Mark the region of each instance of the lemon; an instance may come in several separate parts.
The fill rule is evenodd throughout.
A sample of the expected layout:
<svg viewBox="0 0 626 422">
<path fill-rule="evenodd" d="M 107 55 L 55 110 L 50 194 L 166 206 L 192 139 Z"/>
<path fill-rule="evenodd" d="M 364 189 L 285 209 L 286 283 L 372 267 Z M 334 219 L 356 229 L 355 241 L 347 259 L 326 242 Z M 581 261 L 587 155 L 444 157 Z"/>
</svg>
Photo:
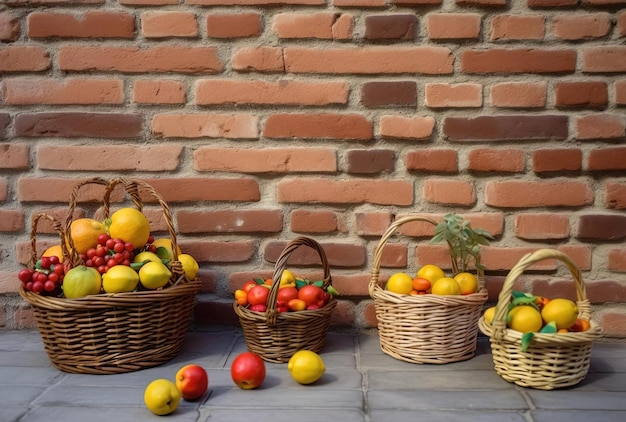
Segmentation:
<svg viewBox="0 0 626 422">
<path fill-rule="evenodd" d="M 178 259 L 181 263 L 186 276 L 190 280 L 194 280 L 199 270 L 199 266 L 197 262 L 191 255 L 187 254 L 178 254 Z"/>
<path fill-rule="evenodd" d="M 172 276 L 171 272 L 167 266 L 161 262 L 148 262 L 141 267 L 139 271 L 139 281 L 146 289 L 157 289 L 166 285 Z"/>
<path fill-rule="evenodd" d="M 419 269 L 417 273 L 417 277 L 426 279 L 433 283 L 439 279 L 445 277 L 444 271 L 439 267 L 433 264 L 428 264 Z"/>
<path fill-rule="evenodd" d="M 556 322 L 557 329 L 569 329 L 574 323 L 578 317 L 578 309 L 576 303 L 568 299 L 562 298 L 556 298 L 549 301 L 542 309 L 541 314 L 545 323 L 553 321 Z"/>
<path fill-rule="evenodd" d="M 173 249 L 171 240 L 168 236 L 167 238 L 161 238 L 155 239 L 152 243 L 157 249 L 157 254 L 160 258 L 172 260 L 173 258 Z M 177 246 L 177 255 L 180 255 L 182 253 L 180 247 Z"/>
<path fill-rule="evenodd" d="M 436 280 L 432 286 L 431 291 L 432 294 L 443 295 L 461 295 L 461 289 L 458 282 L 454 279 L 449 277 L 443 277 Z"/>
<path fill-rule="evenodd" d="M 413 290 L 412 279 L 408 274 L 399 272 L 392 275 L 387 281 L 386 286 L 386 290 L 396 293 L 401 294 L 409 294 L 410 291 Z"/>
<path fill-rule="evenodd" d="M 141 252 L 134 257 L 133 262 L 136 263 L 141 263 L 145 261 L 156 262 L 161 262 L 161 260 L 155 253 L 148 251 L 143 251 L 145 252 Z"/>
<path fill-rule="evenodd" d="M 321 357 L 315 352 L 307 350 L 300 350 L 291 357 L 288 362 L 288 369 L 293 379 L 300 384 L 310 384 L 319 380 L 325 371 L 325 364 Z"/>
<path fill-rule="evenodd" d="M 135 290 L 139 281 L 139 276 L 135 270 L 128 266 L 124 265 L 117 265 L 108 269 L 106 273 L 103 274 L 102 279 L 102 284 L 103 288 L 106 293 L 113 293 L 130 292 Z"/>
<path fill-rule="evenodd" d="M 508 326 L 512 329 L 523 333 L 530 332 L 537 332 L 543 327 L 543 321 L 540 312 L 532 306 L 524 305 L 520 305 L 509 311 L 508 318 Z"/>
<path fill-rule="evenodd" d="M 477 277 L 473 274 L 468 272 L 462 272 L 457 274 L 453 277 L 458 283 L 461 289 L 461 294 L 465 295 L 474 293 L 478 292 L 478 281 Z"/>
<path fill-rule="evenodd" d="M 484 314 L 483 314 L 485 322 L 491 324 L 495 315 L 496 307 L 494 306 L 485 310 Z"/>
<path fill-rule="evenodd" d="M 70 299 L 79 298 L 89 295 L 99 294 L 101 289 L 102 281 L 100 273 L 94 267 L 87 267 L 82 264 L 71 269 L 65 274 L 62 285 L 62 289 L 65 297 Z"/>
</svg>

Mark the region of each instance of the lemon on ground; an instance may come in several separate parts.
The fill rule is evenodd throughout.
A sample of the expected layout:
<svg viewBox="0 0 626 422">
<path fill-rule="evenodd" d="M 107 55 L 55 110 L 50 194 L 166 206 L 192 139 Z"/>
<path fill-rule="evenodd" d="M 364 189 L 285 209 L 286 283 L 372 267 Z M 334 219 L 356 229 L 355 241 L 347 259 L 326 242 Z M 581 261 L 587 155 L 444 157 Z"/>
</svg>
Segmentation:
<svg viewBox="0 0 626 422">
<path fill-rule="evenodd" d="M 386 290 L 396 293 L 401 294 L 408 294 L 413 289 L 412 282 L 413 279 L 408 274 L 399 272 L 392 275 L 387 281 L 386 286 Z"/>
<path fill-rule="evenodd" d="M 426 279 L 433 283 L 439 279 L 445 277 L 444 271 L 439 267 L 433 264 L 427 264 L 420 268 L 417 273 L 417 277 Z"/>
<path fill-rule="evenodd" d="M 100 293 L 102 282 L 100 273 L 94 267 L 87 267 L 83 265 L 79 265 L 69 270 L 64 276 L 62 287 L 63 292 L 66 298 L 74 299 L 83 297 L 89 295 L 95 295 Z"/>
<path fill-rule="evenodd" d="M 462 272 L 457 274 L 453 277 L 458 283 L 461 289 L 461 294 L 464 295 L 470 294 L 478 292 L 478 281 L 477 277 L 473 274 L 468 272 Z"/>
<path fill-rule="evenodd" d="M 166 285 L 172 276 L 171 272 L 167 266 L 161 262 L 148 262 L 139 269 L 139 281 L 146 289 L 157 289 Z"/>
<path fill-rule="evenodd" d="M 161 416 L 169 414 L 175 411 L 179 404 L 182 394 L 174 382 L 167 379 L 156 379 L 148 384 L 144 392 L 144 401 L 147 408 L 155 414 Z"/>
<path fill-rule="evenodd" d="M 432 286 L 431 291 L 432 294 L 443 295 L 461 295 L 461 289 L 458 282 L 454 279 L 449 277 L 442 277 L 437 279 Z"/>
<path fill-rule="evenodd" d="M 569 329 L 574 323 L 578 317 L 578 309 L 576 303 L 571 300 L 563 298 L 553 298 L 542 308 L 541 315 L 545 324 L 552 321 L 556 322 L 557 329 Z"/>
<path fill-rule="evenodd" d="M 187 254 L 178 254 L 178 259 L 181 263 L 186 276 L 190 280 L 195 280 L 196 276 L 199 271 L 199 266 L 197 262 L 191 255 Z"/>
<path fill-rule="evenodd" d="M 149 251 L 143 251 L 138 254 L 133 258 L 133 262 L 136 263 L 140 263 L 145 261 L 156 262 L 162 262 L 160 258 L 154 253 Z"/>
<path fill-rule="evenodd" d="M 103 290 L 107 293 L 115 293 L 130 292 L 135 290 L 139 281 L 139 276 L 135 270 L 128 266 L 124 265 L 115 265 L 107 270 L 102 277 L 102 282 Z"/>
<path fill-rule="evenodd" d="M 509 328 L 523 333 L 530 332 L 537 332 L 543 327 L 543 321 L 540 312 L 535 307 L 526 305 L 515 306 L 511 311 L 509 311 L 507 319 Z"/>
<path fill-rule="evenodd" d="M 496 307 L 497 306 L 493 306 L 485 310 L 484 314 L 483 314 L 485 322 L 491 324 L 495 315 Z"/>
<path fill-rule="evenodd" d="M 325 365 L 323 359 L 315 352 L 307 350 L 299 350 L 288 360 L 288 369 L 293 379 L 300 384 L 310 384 L 319 380 L 325 371 Z"/>
</svg>

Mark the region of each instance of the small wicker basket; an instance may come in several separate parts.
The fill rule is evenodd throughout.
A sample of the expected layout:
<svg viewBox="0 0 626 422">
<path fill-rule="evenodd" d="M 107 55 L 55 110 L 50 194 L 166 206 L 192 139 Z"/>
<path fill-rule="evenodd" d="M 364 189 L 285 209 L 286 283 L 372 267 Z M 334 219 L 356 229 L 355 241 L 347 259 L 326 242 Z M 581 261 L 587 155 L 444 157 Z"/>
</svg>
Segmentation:
<svg viewBox="0 0 626 422">
<path fill-rule="evenodd" d="M 19 293 L 32 306 L 45 349 L 53 365 L 63 371 L 75 373 L 104 374 L 124 373 L 159 365 L 175 357 L 180 351 L 195 303 L 195 297 L 201 286 L 200 281 L 187 279 L 181 264 L 177 259 L 177 242 L 168 206 L 154 189 L 143 181 L 118 178 L 108 181 L 97 177 L 77 184 L 71 194 L 66 227 L 69 227 L 80 187 L 90 184 L 98 184 L 106 187 L 104 198 L 104 214 L 108 218 L 109 208 L 109 197 L 115 186 L 122 185 L 140 211 L 142 204 L 138 189 L 141 188 L 160 203 L 167 224 L 175 255 L 171 263 L 173 275 L 167 286 L 162 289 L 110 294 L 93 295 L 77 299 L 39 295 L 21 288 Z M 70 239 L 60 222 L 42 213 L 34 217 L 31 233 L 31 269 L 37 260 L 36 243 L 37 222 L 43 217 L 51 220 L 55 229 L 60 235 L 66 269 L 80 264 L 80 257 L 72 248 Z M 71 248 L 64 247 L 66 238 Z"/>
<path fill-rule="evenodd" d="M 266 312 L 255 312 L 234 302 L 234 309 L 239 318 L 247 346 L 250 351 L 257 354 L 266 361 L 276 363 L 284 363 L 289 361 L 290 357 L 299 350 L 309 350 L 317 353 L 321 351 L 325 343 L 332 313 L 337 303 L 336 299 L 332 296 L 327 304 L 320 309 L 291 312 L 277 312 L 276 299 L 280 282 L 274 282 L 270 290 Z M 290 255 L 301 246 L 306 246 L 315 250 L 321 259 L 324 274 L 323 287 L 325 291 L 332 283 L 329 266 L 324 250 L 316 241 L 310 238 L 301 236 L 296 238 L 289 243 L 282 252 L 275 265 L 272 280 L 280 280 Z"/>
<path fill-rule="evenodd" d="M 383 235 L 374 253 L 374 260 L 368 292 L 374 301 L 381 347 L 383 352 L 397 359 L 413 363 L 443 364 L 465 360 L 474 356 L 478 331 L 477 324 L 482 308 L 488 297 L 488 293 L 484 286 L 482 271 L 478 270 L 479 292 L 467 295 L 444 296 L 431 294 L 423 295 L 401 295 L 385 290 L 379 280 L 380 266 L 384 246 L 401 225 L 416 221 L 422 221 L 437 225 L 435 221 L 428 217 L 417 215 L 400 217 L 391 224 Z"/>
<path fill-rule="evenodd" d="M 484 320 L 484 316 L 479 319 L 479 330 L 490 338 L 493 360 L 496 371 L 503 379 L 521 386 L 544 390 L 550 390 L 574 385 L 583 380 L 589 370 L 592 342 L 600 336 L 600 328 L 591 318 L 591 305 L 586 296 L 586 292 L 580 271 L 567 255 L 559 251 L 551 249 L 541 249 L 524 256 L 511 270 L 505 280 L 499 296 L 495 314 L 491 325 Z M 506 318 L 508 307 L 511 301 L 513 287 L 515 282 L 527 268 L 536 263 L 548 259 L 556 259 L 565 264 L 573 276 L 575 284 L 579 317 L 590 322 L 590 329 L 583 332 L 561 333 L 534 333 L 531 343 L 526 352 L 522 352 L 521 347 L 522 333 L 506 328 Z"/>
</svg>

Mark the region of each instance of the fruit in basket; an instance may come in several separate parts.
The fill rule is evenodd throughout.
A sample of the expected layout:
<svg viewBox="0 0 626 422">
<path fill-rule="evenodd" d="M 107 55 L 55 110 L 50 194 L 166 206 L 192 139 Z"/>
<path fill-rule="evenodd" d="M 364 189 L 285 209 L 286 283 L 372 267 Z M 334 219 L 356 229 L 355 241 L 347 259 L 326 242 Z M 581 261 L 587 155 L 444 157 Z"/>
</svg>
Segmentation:
<svg viewBox="0 0 626 422">
<path fill-rule="evenodd" d="M 111 238 L 118 238 L 124 241 L 132 243 L 134 249 L 140 248 L 146 245 L 150 236 L 150 230 L 149 221 L 142 212 L 134 208 L 126 207 L 128 208 L 122 208 L 114 212 L 105 222 L 108 233 Z"/>
<path fill-rule="evenodd" d="M 88 295 L 94 295 L 99 294 L 102 286 L 102 279 L 100 273 L 95 269 L 91 267 L 87 267 L 83 265 L 79 265 L 68 270 L 63 279 L 62 290 L 66 298 L 72 299 L 84 297 Z"/>
<path fill-rule="evenodd" d="M 71 222 L 70 227 L 70 236 L 76 252 L 80 254 L 86 253 L 90 248 L 94 248 L 98 243 L 98 238 L 101 234 L 106 233 L 106 229 L 105 225 L 98 221 L 90 218 L 80 218 Z"/>
<path fill-rule="evenodd" d="M 129 242 L 125 242 L 118 238 L 112 238 L 106 233 L 98 236 L 98 244 L 95 248 L 91 248 L 85 253 L 79 255 L 86 266 L 96 268 L 102 275 L 110 268 L 117 265 L 130 265 L 134 258 L 134 250 L 133 245 Z"/>
<path fill-rule="evenodd" d="M 428 279 L 417 277 L 412 280 L 412 286 L 414 290 L 418 293 L 422 293 L 423 294 L 428 293 L 432 292 L 431 291 L 432 284 Z"/>
<path fill-rule="evenodd" d="M 155 253 L 148 251 L 144 251 L 139 253 L 133 258 L 133 263 L 142 263 L 147 261 L 150 262 L 162 262 L 161 258 L 158 257 Z"/>
<path fill-rule="evenodd" d="M 266 374 L 265 362 L 255 353 L 247 351 L 240 354 L 234 359 L 231 365 L 231 378 L 236 385 L 245 390 L 254 389 L 260 386 L 264 381 Z"/>
<path fill-rule="evenodd" d="M 21 282 L 23 287 L 26 291 L 31 291 L 38 294 L 47 295 L 58 295 L 61 291 L 61 285 L 63 281 L 65 273 L 64 267 L 58 256 L 53 255 L 51 256 L 44 256 L 36 262 L 34 269 L 27 268 L 23 269 L 18 272 L 18 278 Z"/>
<path fill-rule="evenodd" d="M 238 305 L 245 307 L 248 305 L 247 294 L 248 293 L 241 289 L 237 289 L 234 293 L 235 301 L 236 301 Z"/>
<path fill-rule="evenodd" d="M 143 287 L 152 290 L 164 287 L 169 281 L 172 276 L 172 273 L 166 265 L 161 262 L 150 261 L 142 265 L 138 272 L 139 280 Z"/>
<path fill-rule="evenodd" d="M 306 385 L 311 384 L 319 380 L 325 372 L 325 364 L 322 358 L 315 352 L 308 350 L 299 350 L 293 355 L 291 357 L 288 362 L 288 370 L 293 379 L 300 384 Z"/>
<path fill-rule="evenodd" d="M 454 279 L 450 277 L 443 277 L 436 280 L 433 284 L 431 290 L 432 294 L 441 295 L 461 295 L 461 289 L 458 282 Z"/>
<path fill-rule="evenodd" d="M 555 321 L 558 329 L 569 329 L 574 324 L 578 317 L 578 307 L 574 301 L 564 298 L 553 298 L 543 308 L 541 311 L 541 315 L 545 324 L 551 321 Z"/>
<path fill-rule="evenodd" d="M 157 379 L 149 383 L 144 392 L 144 401 L 147 408 L 155 414 L 161 416 L 169 414 L 175 411 L 179 404 L 181 397 L 181 392 L 172 381 L 165 379 Z"/>
<path fill-rule="evenodd" d="M 191 401 L 196 400 L 202 397 L 207 392 L 209 380 L 207 372 L 202 366 L 195 364 L 184 365 L 181 369 L 179 369 L 176 375 L 176 386 L 180 391 L 184 400 Z"/>
<path fill-rule="evenodd" d="M 426 279 L 433 283 L 439 279 L 445 277 L 444 271 L 439 267 L 433 264 L 426 264 L 419 269 L 417 273 L 417 277 Z"/>
<path fill-rule="evenodd" d="M 178 254 L 178 261 L 181 262 L 184 271 L 186 276 L 190 280 L 194 280 L 199 272 L 199 266 L 197 262 L 191 255 L 187 254 Z"/>
<path fill-rule="evenodd" d="M 289 301 L 293 299 L 297 299 L 299 294 L 298 288 L 291 286 L 287 286 L 285 287 L 280 287 L 277 293 L 277 304 L 280 306 L 287 306 Z"/>
<path fill-rule="evenodd" d="M 496 307 L 497 306 L 493 306 L 488 308 L 487 308 L 484 313 L 483 316 L 486 323 L 491 324 L 495 315 Z"/>
<path fill-rule="evenodd" d="M 462 295 L 466 295 L 478 292 L 478 281 L 477 277 L 473 274 L 468 272 L 462 272 L 457 274 L 453 277 L 458 283 L 460 287 Z"/>
<path fill-rule="evenodd" d="M 305 301 L 301 299 L 296 298 L 291 300 L 287 303 L 287 306 L 290 311 L 295 311 L 293 312 L 301 311 L 305 310 L 307 307 L 307 305 Z"/>
<path fill-rule="evenodd" d="M 326 304 L 326 299 L 324 290 L 320 287 L 311 284 L 301 287 L 298 291 L 298 298 L 302 300 L 306 303 L 308 309 L 317 309 L 322 307 Z M 314 307 L 317 306 L 317 308 Z"/>
<path fill-rule="evenodd" d="M 509 311 L 507 318 L 507 324 L 509 328 L 523 333 L 540 331 L 544 324 L 540 313 L 535 306 L 521 305 L 515 307 Z"/>
<path fill-rule="evenodd" d="M 387 281 L 385 287 L 386 290 L 394 293 L 401 294 L 409 294 L 412 289 L 413 291 L 413 278 L 405 273 L 399 272 L 391 275 Z"/>
<path fill-rule="evenodd" d="M 102 288 L 107 293 L 116 293 L 131 292 L 135 290 L 139 281 L 139 274 L 129 266 L 121 265 L 116 265 L 116 266 L 109 268 L 107 272 L 102 275 Z"/>
<path fill-rule="evenodd" d="M 569 329 L 568 331 L 573 332 L 583 332 L 589 330 L 591 326 L 590 327 L 590 322 L 586 320 L 581 318 L 577 318 L 577 319 L 574 323 Z"/>
<path fill-rule="evenodd" d="M 168 236 L 167 238 L 159 238 L 154 240 L 151 244 L 155 248 L 155 252 L 160 258 L 165 259 L 172 260 L 174 257 L 172 244 L 171 240 Z M 182 253 L 180 247 L 177 246 L 177 255 L 180 255 Z"/>
<path fill-rule="evenodd" d="M 269 290 L 268 287 L 261 285 L 256 285 L 248 292 L 247 297 L 249 305 L 253 306 L 256 305 L 266 305 L 269 294 Z"/>
<path fill-rule="evenodd" d="M 56 256 L 59 260 L 60 263 L 62 263 L 64 259 L 63 255 L 62 246 L 60 245 L 54 245 L 46 249 L 42 255 L 42 257 L 49 257 Z"/>
<path fill-rule="evenodd" d="M 286 269 L 282 271 L 280 282 L 280 288 L 285 287 L 290 287 L 288 286 L 295 287 L 296 285 L 296 280 L 294 274 L 290 271 Z"/>
</svg>

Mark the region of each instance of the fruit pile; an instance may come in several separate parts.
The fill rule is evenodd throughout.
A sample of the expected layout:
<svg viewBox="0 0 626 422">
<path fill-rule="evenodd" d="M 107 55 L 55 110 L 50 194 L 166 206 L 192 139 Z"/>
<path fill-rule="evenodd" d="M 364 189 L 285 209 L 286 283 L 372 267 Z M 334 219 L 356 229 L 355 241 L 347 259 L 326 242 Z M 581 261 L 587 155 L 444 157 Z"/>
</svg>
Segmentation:
<svg viewBox="0 0 626 422">
<path fill-rule="evenodd" d="M 338 291 L 329 285 L 324 291 L 322 281 L 311 281 L 307 279 L 296 277 L 290 270 L 284 270 L 282 273 L 276 300 L 276 308 L 278 312 L 294 312 L 308 310 L 316 310 L 321 308 L 327 304 L 332 296 L 338 296 Z M 272 279 L 255 278 L 244 283 L 240 289 L 235 290 L 234 294 L 236 303 L 241 306 L 257 312 L 266 312 L 268 305 L 268 300 L 271 287 L 273 282 Z"/>
<path fill-rule="evenodd" d="M 440 295 L 467 295 L 478 292 L 479 288 L 477 277 L 473 274 L 468 272 L 461 272 L 452 277 L 447 277 L 441 268 L 432 264 L 427 264 L 420 268 L 414 278 L 403 272 L 395 273 L 388 279 L 385 286 L 385 290 L 398 294 L 419 295 L 433 294 Z"/>
<path fill-rule="evenodd" d="M 24 269 L 17 273 L 24 289 L 39 294 L 71 298 L 76 298 L 103 293 L 113 293 L 130 292 L 143 289 L 153 290 L 165 287 L 172 277 L 171 266 L 174 255 L 170 238 L 156 239 L 152 236 L 148 220 L 142 212 L 134 208 L 121 208 L 103 222 L 88 218 L 80 218 L 71 222 L 65 245 L 70 254 L 76 253 L 80 258 L 81 264 L 71 268 L 63 262 L 64 258 L 61 245 L 55 245 L 47 249 L 37 261 L 32 269 Z M 199 269 L 198 264 L 192 256 L 182 253 L 178 247 L 177 258 L 181 263 L 186 276 L 191 280 L 195 279 Z"/>
</svg>

